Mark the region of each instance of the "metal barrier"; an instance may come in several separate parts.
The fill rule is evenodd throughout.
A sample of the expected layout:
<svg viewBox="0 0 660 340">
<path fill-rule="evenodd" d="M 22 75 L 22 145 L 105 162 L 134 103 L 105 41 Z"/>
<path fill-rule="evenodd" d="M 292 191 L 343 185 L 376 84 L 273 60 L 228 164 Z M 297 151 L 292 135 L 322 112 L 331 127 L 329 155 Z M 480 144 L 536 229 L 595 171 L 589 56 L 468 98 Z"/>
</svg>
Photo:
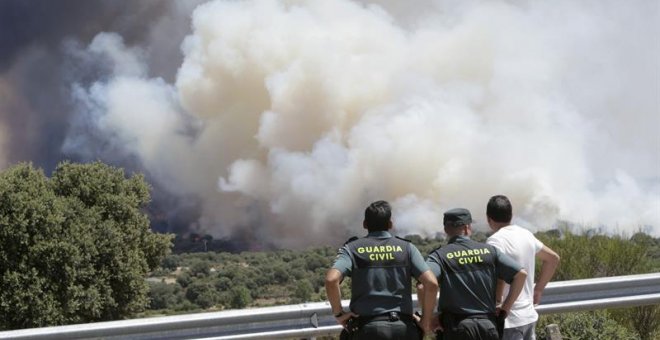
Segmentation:
<svg viewBox="0 0 660 340">
<path fill-rule="evenodd" d="M 341 328 L 334 322 L 328 302 L 313 303 L 272 307 L 170 316 L 85 324 L 29 329 L 0 332 L 0 339 L 197 339 L 211 340 L 232 339 L 265 339 L 306 338 L 338 334 Z M 555 282 L 549 283 L 545 290 L 542 303 L 536 310 L 541 314 L 548 314 L 608 308 L 625 307 L 660 304 L 660 273 L 647 274 Z M 347 306 L 349 301 L 345 300 L 342 305 Z"/>
</svg>

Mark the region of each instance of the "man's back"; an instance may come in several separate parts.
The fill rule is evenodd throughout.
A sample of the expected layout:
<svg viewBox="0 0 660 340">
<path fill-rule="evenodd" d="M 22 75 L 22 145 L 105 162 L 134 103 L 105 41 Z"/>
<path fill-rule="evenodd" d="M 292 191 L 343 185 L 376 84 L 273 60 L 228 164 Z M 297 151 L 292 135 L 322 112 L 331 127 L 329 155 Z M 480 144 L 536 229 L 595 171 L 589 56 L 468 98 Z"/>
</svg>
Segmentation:
<svg viewBox="0 0 660 340">
<path fill-rule="evenodd" d="M 459 236 L 451 239 L 447 245 L 432 251 L 427 261 L 434 272 L 439 275 L 439 282 L 441 297 L 439 303 L 439 311 L 457 314 L 495 314 L 495 290 L 497 275 L 497 269 L 496 250 L 491 246 L 471 240 L 466 237 Z M 511 276 L 516 273 L 511 270 Z M 442 292 L 451 292 L 443 295 Z"/>
<path fill-rule="evenodd" d="M 386 232 L 372 233 L 366 237 L 355 240 L 346 244 L 347 249 L 352 259 L 352 270 L 346 273 L 352 277 L 352 288 L 351 309 L 356 313 L 363 316 L 378 315 L 389 312 L 401 312 L 408 315 L 412 314 L 411 280 L 412 268 L 410 257 L 413 246 L 408 241 L 393 237 Z M 419 276 L 421 271 L 417 270 L 414 275 Z"/>
<path fill-rule="evenodd" d="M 527 277 L 522 291 L 512 308 L 510 314 L 506 320 L 506 327 L 516 327 L 528 324 L 534 322 L 538 319 L 538 315 L 534 308 L 533 297 L 535 264 L 535 255 L 543 248 L 543 244 L 528 230 L 516 225 L 511 225 L 501 228 L 488 238 L 487 243 L 494 246 L 500 251 L 509 256 L 522 265 L 525 270 L 530 273 Z M 506 289 L 504 293 L 506 296 Z"/>
</svg>

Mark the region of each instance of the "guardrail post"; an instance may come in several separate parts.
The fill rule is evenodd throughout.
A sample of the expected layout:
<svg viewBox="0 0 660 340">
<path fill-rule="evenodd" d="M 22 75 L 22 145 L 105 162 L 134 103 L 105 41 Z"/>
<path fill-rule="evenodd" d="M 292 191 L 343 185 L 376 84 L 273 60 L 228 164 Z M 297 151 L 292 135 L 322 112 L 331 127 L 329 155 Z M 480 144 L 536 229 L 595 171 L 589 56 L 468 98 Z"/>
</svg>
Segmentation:
<svg viewBox="0 0 660 340">
<path fill-rule="evenodd" d="M 550 324 L 545 327 L 546 335 L 545 339 L 548 340 L 562 340 L 562 336 L 560 332 L 559 326 L 556 324 Z"/>
</svg>

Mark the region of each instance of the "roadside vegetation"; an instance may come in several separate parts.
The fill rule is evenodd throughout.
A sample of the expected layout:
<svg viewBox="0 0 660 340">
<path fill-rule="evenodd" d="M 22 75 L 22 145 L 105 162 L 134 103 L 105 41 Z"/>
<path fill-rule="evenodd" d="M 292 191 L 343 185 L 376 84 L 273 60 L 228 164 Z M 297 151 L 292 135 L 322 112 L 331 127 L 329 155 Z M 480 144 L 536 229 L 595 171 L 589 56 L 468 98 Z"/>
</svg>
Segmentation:
<svg viewBox="0 0 660 340">
<path fill-rule="evenodd" d="M 238 253 L 203 251 L 213 244 L 212 239 L 207 236 L 205 246 L 198 246 L 201 252 L 172 254 L 165 257 L 160 268 L 152 273 L 149 279 L 151 304 L 145 315 L 164 315 L 178 313 L 259 307 L 308 302 L 325 301 L 324 275 L 336 255 L 336 247 L 319 247 L 298 251 L 285 250 L 262 252 L 242 252 Z M 608 236 L 591 230 L 578 234 L 570 232 L 567 226 L 560 229 L 537 233 L 537 237 L 560 254 L 562 260 L 553 281 L 558 281 L 654 272 L 660 271 L 660 238 L 654 238 L 641 232 L 631 236 Z M 564 335 L 571 339 L 594 339 L 593 334 L 601 334 L 600 339 L 657 339 L 660 328 L 660 309 L 657 305 L 644 307 L 542 316 L 538 324 L 538 334 L 543 336 L 545 324 L 558 323 Z M 419 248 L 423 255 L 446 243 L 445 239 L 424 239 L 417 235 L 408 235 L 409 239 Z M 350 298 L 350 278 L 342 284 L 342 298 Z M 188 244 L 186 249 L 196 249 L 192 240 L 178 240 Z M 475 233 L 472 238 L 483 241 L 488 235 Z M 204 242 L 203 238 L 196 237 L 199 242 Z"/>
</svg>

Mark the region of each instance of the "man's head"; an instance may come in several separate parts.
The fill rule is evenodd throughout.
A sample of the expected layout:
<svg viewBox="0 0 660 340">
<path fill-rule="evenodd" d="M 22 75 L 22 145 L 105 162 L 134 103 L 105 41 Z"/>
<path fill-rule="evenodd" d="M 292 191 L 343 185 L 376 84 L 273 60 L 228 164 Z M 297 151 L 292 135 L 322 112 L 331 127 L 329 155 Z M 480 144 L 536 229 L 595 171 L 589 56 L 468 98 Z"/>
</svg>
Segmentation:
<svg viewBox="0 0 660 340">
<path fill-rule="evenodd" d="M 389 203 L 382 200 L 371 203 L 365 210 L 365 215 L 363 225 L 369 232 L 378 231 L 384 231 L 388 230 L 392 227 L 391 216 L 391 207 Z"/>
<path fill-rule="evenodd" d="M 488 200 L 486 212 L 489 224 L 491 228 L 502 225 L 506 225 L 510 224 L 512 217 L 512 206 L 509 200 L 506 196 L 502 195 L 495 195 Z"/>
<path fill-rule="evenodd" d="M 471 233 L 471 227 L 472 219 L 470 211 L 466 209 L 462 208 L 457 208 L 446 211 L 444 215 L 443 221 L 445 233 L 450 236 L 459 235 L 465 235 L 469 236 Z"/>
</svg>

